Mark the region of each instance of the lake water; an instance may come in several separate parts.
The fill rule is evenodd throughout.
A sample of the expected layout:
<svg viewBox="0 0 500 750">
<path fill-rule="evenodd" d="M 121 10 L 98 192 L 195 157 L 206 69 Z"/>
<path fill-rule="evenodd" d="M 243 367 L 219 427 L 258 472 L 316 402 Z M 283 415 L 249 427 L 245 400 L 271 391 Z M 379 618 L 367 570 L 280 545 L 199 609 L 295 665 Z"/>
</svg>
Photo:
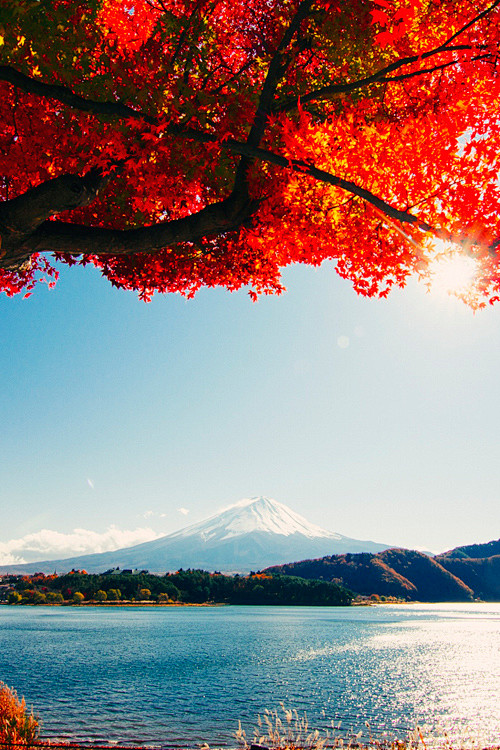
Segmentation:
<svg viewBox="0 0 500 750">
<path fill-rule="evenodd" d="M 43 721 L 43 737 L 95 742 L 197 747 L 204 742 L 216 747 L 236 747 L 235 733 L 239 719 L 251 740 L 258 715 L 266 709 L 279 709 L 280 702 L 308 717 L 310 727 L 324 730 L 341 722 L 340 734 L 357 733 L 403 737 L 417 725 L 426 725 L 425 734 L 447 731 L 450 738 L 500 745 L 500 604 L 412 605 L 339 608 L 233 607 L 191 608 L 0 607 L 0 679 L 24 695 Z"/>
</svg>

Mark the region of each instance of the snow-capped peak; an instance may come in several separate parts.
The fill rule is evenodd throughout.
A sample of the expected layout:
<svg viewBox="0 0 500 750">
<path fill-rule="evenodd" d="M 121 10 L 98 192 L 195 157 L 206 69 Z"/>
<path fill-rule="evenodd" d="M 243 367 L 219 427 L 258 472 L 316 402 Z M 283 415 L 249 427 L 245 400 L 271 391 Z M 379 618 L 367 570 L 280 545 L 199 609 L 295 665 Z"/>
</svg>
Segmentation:
<svg viewBox="0 0 500 750">
<path fill-rule="evenodd" d="M 236 537 L 255 532 L 266 532 L 286 536 L 294 534 L 299 534 L 310 539 L 317 538 L 341 539 L 342 535 L 327 531 L 309 522 L 304 518 L 283 504 L 264 496 L 242 500 L 209 519 L 188 527 L 172 534 L 171 538 L 180 538 L 193 535 L 199 535 L 205 540 L 217 538 L 221 540 Z"/>
<path fill-rule="evenodd" d="M 123 569 L 147 569 L 159 573 L 186 568 L 244 573 L 292 561 L 322 557 L 326 555 L 362 552 L 378 552 L 390 546 L 349 538 L 337 533 L 327 531 L 311 523 L 281 503 L 266 497 L 255 497 L 241 501 L 206 520 L 160 538 L 124 549 L 86 555 L 55 561 L 43 561 L 15 567 L 27 572 L 41 571 L 51 572 L 57 563 L 57 570 L 85 569 L 91 572 L 100 572 L 115 567 Z"/>
</svg>

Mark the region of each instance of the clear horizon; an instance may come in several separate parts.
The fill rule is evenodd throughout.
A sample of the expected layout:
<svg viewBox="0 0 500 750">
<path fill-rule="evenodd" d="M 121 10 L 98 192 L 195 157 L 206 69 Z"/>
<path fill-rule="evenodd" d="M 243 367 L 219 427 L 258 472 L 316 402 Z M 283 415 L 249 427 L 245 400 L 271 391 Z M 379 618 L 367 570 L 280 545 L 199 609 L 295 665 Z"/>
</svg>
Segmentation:
<svg viewBox="0 0 500 750">
<path fill-rule="evenodd" d="M 46 531 L 45 550 L 53 543 L 54 555 L 71 541 L 103 552 L 102 545 L 130 546 L 199 521 L 246 497 L 269 495 L 323 528 L 351 537 L 435 552 L 466 544 L 487 542 L 500 536 L 498 409 L 497 373 L 500 365 L 500 331 L 497 307 L 474 314 L 459 302 L 415 284 L 382 300 L 361 299 L 327 264 L 319 270 L 294 266 L 283 274 L 289 291 L 281 297 L 263 297 L 254 305 L 245 294 L 206 289 L 190 302 L 178 296 L 157 297 L 147 306 L 132 294 L 115 290 L 92 269 L 64 269 L 55 290 L 39 289 L 28 300 L 2 298 L 1 398 L 0 565 L 14 541 Z"/>
</svg>

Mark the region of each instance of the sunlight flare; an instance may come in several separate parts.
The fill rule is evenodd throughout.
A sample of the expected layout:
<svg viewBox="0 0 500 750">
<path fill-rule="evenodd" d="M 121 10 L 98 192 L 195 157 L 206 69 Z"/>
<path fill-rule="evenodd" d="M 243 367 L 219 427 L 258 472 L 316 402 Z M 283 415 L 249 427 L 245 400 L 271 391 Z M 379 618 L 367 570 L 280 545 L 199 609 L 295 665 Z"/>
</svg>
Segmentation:
<svg viewBox="0 0 500 750">
<path fill-rule="evenodd" d="M 463 253 L 456 245 L 442 241 L 436 241 L 428 267 L 429 275 L 428 282 L 430 291 L 440 294 L 454 295 L 461 297 L 468 296 L 473 293 L 479 270 L 479 265 L 476 259 Z"/>
</svg>

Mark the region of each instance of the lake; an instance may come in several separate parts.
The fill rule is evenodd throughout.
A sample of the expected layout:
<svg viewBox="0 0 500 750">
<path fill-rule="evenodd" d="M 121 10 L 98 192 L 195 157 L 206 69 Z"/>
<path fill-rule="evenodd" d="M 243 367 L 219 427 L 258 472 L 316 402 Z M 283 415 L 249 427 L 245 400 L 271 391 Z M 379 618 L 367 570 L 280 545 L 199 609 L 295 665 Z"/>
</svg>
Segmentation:
<svg viewBox="0 0 500 750">
<path fill-rule="evenodd" d="M 410 604 L 337 608 L 235 607 L 194 608 L 30 607 L 0 606 L 0 679 L 17 690 L 42 718 L 44 738 L 126 744 L 151 744 L 166 747 L 196 747 L 205 742 L 215 747 L 236 747 L 235 733 L 240 721 L 250 740 L 259 714 L 284 706 L 308 716 L 310 727 L 325 730 L 339 725 L 343 737 L 363 731 L 363 737 L 404 736 L 418 724 L 425 727 L 425 735 L 448 733 L 450 741 L 465 740 L 500 745 L 500 604 Z"/>
</svg>

